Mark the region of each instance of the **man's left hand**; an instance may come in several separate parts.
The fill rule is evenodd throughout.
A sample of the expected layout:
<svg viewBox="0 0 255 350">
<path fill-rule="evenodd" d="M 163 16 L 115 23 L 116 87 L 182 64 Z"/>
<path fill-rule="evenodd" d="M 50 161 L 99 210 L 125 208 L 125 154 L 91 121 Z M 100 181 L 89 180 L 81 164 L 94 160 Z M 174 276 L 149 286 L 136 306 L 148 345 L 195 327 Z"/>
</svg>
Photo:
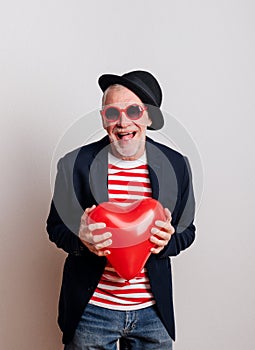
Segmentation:
<svg viewBox="0 0 255 350">
<path fill-rule="evenodd" d="M 151 253 L 156 254 L 157 254 L 164 249 L 164 247 L 168 244 L 170 240 L 172 235 L 175 231 L 174 227 L 170 224 L 172 219 L 171 214 L 168 208 L 165 208 L 164 210 L 166 217 L 166 221 L 163 221 L 159 220 L 155 221 L 155 225 L 156 227 L 151 228 L 152 237 L 151 235 L 150 241 L 156 245 L 154 248 L 151 248 Z"/>
</svg>

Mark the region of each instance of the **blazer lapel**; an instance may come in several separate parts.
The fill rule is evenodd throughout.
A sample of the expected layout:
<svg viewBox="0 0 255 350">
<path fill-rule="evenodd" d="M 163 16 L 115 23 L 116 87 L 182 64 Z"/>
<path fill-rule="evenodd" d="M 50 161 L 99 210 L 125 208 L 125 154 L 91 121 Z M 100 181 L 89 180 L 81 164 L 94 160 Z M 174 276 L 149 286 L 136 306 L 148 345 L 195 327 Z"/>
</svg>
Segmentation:
<svg viewBox="0 0 255 350">
<path fill-rule="evenodd" d="M 97 204 L 99 203 L 108 201 L 108 189 L 107 185 L 108 173 L 108 155 L 109 145 L 105 145 L 100 151 L 101 152 L 95 152 L 93 156 L 93 160 L 90 169 L 90 175 L 89 177 L 91 190 L 95 200 L 96 200 Z"/>
<path fill-rule="evenodd" d="M 178 186 L 175 172 L 173 167 L 170 161 L 164 153 L 155 145 L 151 139 L 147 138 L 146 146 L 147 158 L 152 190 L 152 197 L 158 200 L 163 206 L 168 208 L 172 213 L 176 204 L 178 192 Z"/>
</svg>

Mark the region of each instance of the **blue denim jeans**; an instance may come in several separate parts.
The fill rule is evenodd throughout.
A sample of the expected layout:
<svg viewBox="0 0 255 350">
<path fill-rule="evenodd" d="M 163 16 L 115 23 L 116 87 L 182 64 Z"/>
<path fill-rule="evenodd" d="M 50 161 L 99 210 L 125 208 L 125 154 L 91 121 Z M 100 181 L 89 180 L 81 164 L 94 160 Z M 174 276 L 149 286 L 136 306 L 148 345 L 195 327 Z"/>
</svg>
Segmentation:
<svg viewBox="0 0 255 350">
<path fill-rule="evenodd" d="M 132 311 L 121 311 L 111 310 L 88 304 L 78 325 L 73 339 L 71 343 L 65 346 L 65 350 L 117 350 L 117 341 L 119 340 L 121 350 L 172 350 L 172 340 L 169 335 L 157 314 L 155 306 L 148 307 L 140 310 Z"/>
</svg>

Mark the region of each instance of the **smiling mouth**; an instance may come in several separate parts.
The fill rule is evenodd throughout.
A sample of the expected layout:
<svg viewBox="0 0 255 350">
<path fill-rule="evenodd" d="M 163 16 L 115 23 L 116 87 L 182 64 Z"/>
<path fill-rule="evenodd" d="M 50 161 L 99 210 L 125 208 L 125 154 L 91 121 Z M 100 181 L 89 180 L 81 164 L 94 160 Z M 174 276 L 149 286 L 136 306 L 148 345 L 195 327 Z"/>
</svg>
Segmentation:
<svg viewBox="0 0 255 350">
<path fill-rule="evenodd" d="M 124 141 L 128 140 L 133 139 L 136 134 L 135 130 L 134 132 L 124 132 L 116 133 L 117 138 L 120 140 L 124 140 Z"/>
</svg>

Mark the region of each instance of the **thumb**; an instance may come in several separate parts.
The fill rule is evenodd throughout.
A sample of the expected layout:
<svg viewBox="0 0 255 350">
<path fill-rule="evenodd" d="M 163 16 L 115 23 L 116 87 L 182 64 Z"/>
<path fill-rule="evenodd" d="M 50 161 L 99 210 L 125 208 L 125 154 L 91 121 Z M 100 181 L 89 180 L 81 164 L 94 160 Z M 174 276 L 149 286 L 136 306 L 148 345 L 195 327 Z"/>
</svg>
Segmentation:
<svg viewBox="0 0 255 350">
<path fill-rule="evenodd" d="M 166 219 L 170 222 L 171 222 L 172 218 L 170 210 L 168 208 L 164 208 L 165 216 L 166 214 Z"/>
</svg>

